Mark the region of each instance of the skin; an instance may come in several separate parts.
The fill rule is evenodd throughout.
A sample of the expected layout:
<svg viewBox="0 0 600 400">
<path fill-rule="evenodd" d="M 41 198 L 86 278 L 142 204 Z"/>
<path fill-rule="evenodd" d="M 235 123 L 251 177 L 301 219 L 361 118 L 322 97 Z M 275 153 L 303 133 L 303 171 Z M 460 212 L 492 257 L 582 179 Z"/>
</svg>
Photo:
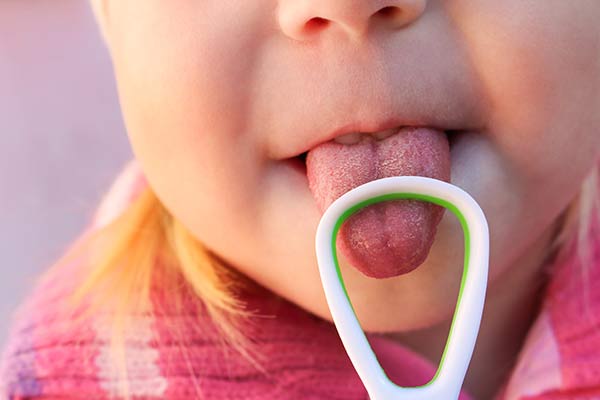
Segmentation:
<svg viewBox="0 0 600 400">
<path fill-rule="evenodd" d="M 169 210 L 188 227 L 195 236 L 230 265 L 281 296 L 319 316 L 330 318 L 321 287 L 313 245 L 320 213 L 303 174 L 292 168 L 287 158 L 352 119 L 382 118 L 382 106 L 410 124 L 433 125 L 465 131 L 451 139 L 451 182 L 467 191 L 482 206 L 490 228 L 490 274 L 486 312 L 465 388 L 481 398 L 489 398 L 502 382 L 505 373 L 498 366 L 512 363 L 534 316 L 550 241 L 561 221 L 560 216 L 574 199 L 586 174 L 596 165 L 600 151 L 599 19 L 600 3 L 596 0 L 450 0 L 420 1 L 262 0 L 243 2 L 227 0 L 180 1 L 136 0 L 107 1 L 91 0 L 112 58 L 124 117 L 134 152 L 158 196 Z M 364 277 L 341 258 L 341 267 L 356 311 L 365 330 L 386 332 L 437 363 L 446 337 L 460 283 L 463 258 L 462 231 L 455 217 L 446 211 L 428 258 L 414 273 L 379 281 Z M 377 13 L 382 7 L 398 7 L 400 15 Z"/>
</svg>

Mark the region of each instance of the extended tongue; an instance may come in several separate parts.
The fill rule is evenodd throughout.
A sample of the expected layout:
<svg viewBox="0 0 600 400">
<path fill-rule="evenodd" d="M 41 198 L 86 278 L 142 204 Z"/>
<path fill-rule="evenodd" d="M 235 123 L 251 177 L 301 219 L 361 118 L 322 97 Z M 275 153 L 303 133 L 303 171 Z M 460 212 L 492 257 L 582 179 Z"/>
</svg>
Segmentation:
<svg viewBox="0 0 600 400">
<path fill-rule="evenodd" d="M 361 142 L 349 145 L 342 144 L 332 141 L 321 144 L 308 152 L 306 161 L 309 186 L 322 213 L 335 200 L 348 191 L 362 184 L 385 177 L 411 175 L 429 177 L 450 182 L 450 153 L 448 139 L 444 132 L 426 128 L 403 128 L 396 134 L 380 141 L 366 135 Z M 376 204 L 366 207 L 348 219 L 340 229 L 336 245 L 351 264 L 366 275 L 375 278 L 388 278 L 410 272 L 424 262 L 433 243 L 437 227 L 446 209 L 431 203 L 416 200 L 396 200 Z"/>
</svg>

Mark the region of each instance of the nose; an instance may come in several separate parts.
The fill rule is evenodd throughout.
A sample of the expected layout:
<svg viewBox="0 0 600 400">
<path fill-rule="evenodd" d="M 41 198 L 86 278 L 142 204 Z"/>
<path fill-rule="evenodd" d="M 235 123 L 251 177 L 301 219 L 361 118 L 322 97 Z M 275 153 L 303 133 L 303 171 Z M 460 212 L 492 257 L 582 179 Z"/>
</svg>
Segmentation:
<svg viewBox="0 0 600 400">
<path fill-rule="evenodd" d="M 313 40 L 318 36 L 332 29 L 340 29 L 354 40 L 358 40 L 366 34 L 372 24 L 376 24 L 383 28 L 393 30 L 399 29 L 413 22 L 423 14 L 428 0 L 279 0 L 277 13 L 278 21 L 284 34 L 297 41 Z"/>
</svg>

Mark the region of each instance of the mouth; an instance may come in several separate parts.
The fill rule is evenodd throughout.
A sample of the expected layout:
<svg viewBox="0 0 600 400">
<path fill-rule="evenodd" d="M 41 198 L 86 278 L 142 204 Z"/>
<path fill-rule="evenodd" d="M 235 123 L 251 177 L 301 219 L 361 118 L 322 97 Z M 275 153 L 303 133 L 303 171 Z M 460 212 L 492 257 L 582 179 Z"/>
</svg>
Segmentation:
<svg viewBox="0 0 600 400">
<path fill-rule="evenodd" d="M 383 140 L 391 136 L 388 131 L 387 134 L 380 133 L 379 138 L 376 134 L 361 132 L 360 135 L 364 137 L 357 136 L 357 133 L 351 133 L 340 136 L 331 140 L 335 142 L 350 145 L 356 144 L 369 139 L 364 136 L 372 135 L 375 140 Z M 296 170 L 306 176 L 307 170 L 306 161 L 310 149 L 288 159 L 287 162 Z M 447 138 L 451 152 L 458 136 L 464 132 L 464 130 L 458 129 L 447 129 L 443 131 Z M 412 127 L 401 127 L 393 128 L 394 132 L 392 134 L 397 133 L 397 131 L 403 128 L 410 128 Z"/>
<path fill-rule="evenodd" d="M 304 174 L 306 174 L 307 170 L 306 163 L 308 152 L 303 152 L 297 156 L 290 159 L 289 158 L 289 162 L 294 168 L 295 169 Z"/>
<path fill-rule="evenodd" d="M 393 176 L 423 176 L 450 182 L 450 149 L 457 131 L 404 126 L 376 132 L 347 132 L 334 137 L 288 159 L 297 171 L 303 175 L 319 209 L 323 213 L 329 205 L 343 194 L 362 184 L 381 178 Z M 406 199 L 373 204 L 361 210 L 349 218 L 341 227 L 337 241 L 338 247 L 350 264 L 369 277 L 382 279 L 394 277 L 411 272 L 425 261 L 435 238 L 437 227 L 445 211 L 443 207 L 428 202 Z"/>
</svg>

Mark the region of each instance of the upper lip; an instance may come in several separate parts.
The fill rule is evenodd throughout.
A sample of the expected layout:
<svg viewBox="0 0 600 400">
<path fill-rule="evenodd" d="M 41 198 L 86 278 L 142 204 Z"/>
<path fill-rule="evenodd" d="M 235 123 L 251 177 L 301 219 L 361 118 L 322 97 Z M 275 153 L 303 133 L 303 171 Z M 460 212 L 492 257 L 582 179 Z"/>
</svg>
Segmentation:
<svg viewBox="0 0 600 400">
<path fill-rule="evenodd" d="M 379 121 L 368 121 L 364 120 L 354 121 L 340 127 L 334 129 L 327 135 L 315 139 L 314 143 L 309 143 L 305 148 L 305 150 L 300 152 L 301 154 L 315 147 L 321 143 L 327 142 L 350 133 L 356 132 L 367 133 L 374 133 L 390 129 L 404 127 L 408 126 L 412 127 L 423 126 L 418 124 L 410 124 L 405 119 L 393 117 Z"/>
<path fill-rule="evenodd" d="M 477 127 L 455 122 L 448 120 L 444 122 L 434 118 L 431 122 L 424 122 L 417 120 L 413 120 L 396 116 L 378 119 L 355 119 L 345 124 L 326 131 L 321 136 L 315 136 L 301 147 L 297 147 L 290 152 L 277 158 L 285 159 L 289 158 L 296 157 L 316 147 L 321 144 L 335 139 L 346 134 L 355 132 L 370 133 L 378 132 L 394 128 L 413 127 L 423 127 L 445 131 L 455 131 L 469 129 L 480 129 Z"/>
</svg>

